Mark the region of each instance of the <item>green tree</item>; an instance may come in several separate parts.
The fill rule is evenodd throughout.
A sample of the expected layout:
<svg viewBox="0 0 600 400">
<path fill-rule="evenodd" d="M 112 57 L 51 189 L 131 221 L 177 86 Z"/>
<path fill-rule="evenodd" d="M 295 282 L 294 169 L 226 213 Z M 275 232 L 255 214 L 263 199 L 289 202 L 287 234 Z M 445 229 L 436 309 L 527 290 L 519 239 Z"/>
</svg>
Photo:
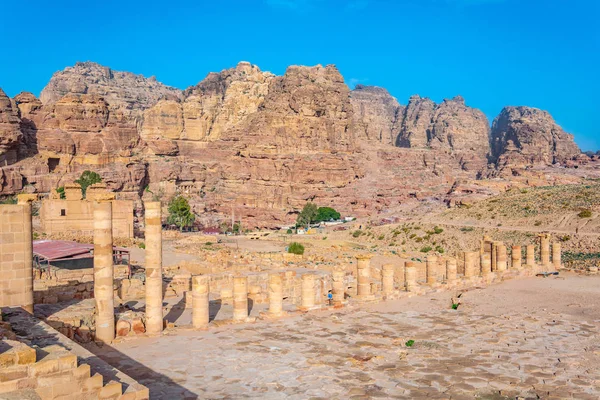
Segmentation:
<svg viewBox="0 0 600 400">
<path fill-rule="evenodd" d="M 307 226 L 312 223 L 316 222 L 317 214 L 317 207 L 314 203 L 308 202 L 303 208 L 297 219 L 297 226 Z"/>
<path fill-rule="evenodd" d="M 169 215 L 167 220 L 169 224 L 173 224 L 179 227 L 181 231 L 185 227 L 191 226 L 195 220 L 195 216 L 191 210 L 188 200 L 182 196 L 176 196 L 170 203 L 168 209 Z"/>
<path fill-rule="evenodd" d="M 85 199 L 87 188 L 93 184 L 102 182 L 101 176 L 97 173 L 92 171 L 86 170 L 82 174 L 78 180 L 75 180 L 75 183 L 77 183 L 81 186 L 82 194 Z"/>
<path fill-rule="evenodd" d="M 64 186 L 62 186 L 58 188 L 57 187 L 56 191 L 59 195 L 61 200 L 62 199 L 66 199 L 66 196 Z"/>
<path fill-rule="evenodd" d="M 316 221 L 318 222 L 323 221 L 330 221 L 331 219 L 335 220 L 339 220 L 341 216 L 339 212 L 338 212 L 334 209 L 330 207 L 319 207 L 317 211 Z"/>
</svg>

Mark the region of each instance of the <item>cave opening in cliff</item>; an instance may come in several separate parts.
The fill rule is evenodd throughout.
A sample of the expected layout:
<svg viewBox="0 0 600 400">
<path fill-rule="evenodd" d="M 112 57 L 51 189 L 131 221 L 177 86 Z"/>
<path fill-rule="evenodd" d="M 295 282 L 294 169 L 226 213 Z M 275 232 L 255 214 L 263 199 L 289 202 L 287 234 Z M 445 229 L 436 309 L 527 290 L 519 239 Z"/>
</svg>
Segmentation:
<svg viewBox="0 0 600 400">
<path fill-rule="evenodd" d="M 59 165 L 60 163 L 60 159 L 58 158 L 49 158 L 48 160 L 48 164 L 49 172 L 54 172 Z"/>
</svg>

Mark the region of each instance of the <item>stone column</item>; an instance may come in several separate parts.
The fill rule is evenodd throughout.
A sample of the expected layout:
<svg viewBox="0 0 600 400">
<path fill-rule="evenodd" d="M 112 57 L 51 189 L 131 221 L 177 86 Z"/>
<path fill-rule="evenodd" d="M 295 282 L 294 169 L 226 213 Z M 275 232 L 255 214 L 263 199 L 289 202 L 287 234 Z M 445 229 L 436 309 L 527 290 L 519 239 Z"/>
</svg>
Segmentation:
<svg viewBox="0 0 600 400">
<path fill-rule="evenodd" d="M 562 265 L 561 258 L 561 244 L 558 242 L 553 242 L 552 245 L 552 260 L 555 271 L 556 270 L 560 269 Z"/>
<path fill-rule="evenodd" d="M 197 275 L 192 277 L 192 311 L 193 327 L 197 329 L 206 327 L 209 322 L 209 280 L 207 275 Z"/>
<path fill-rule="evenodd" d="M 437 256 L 428 256 L 426 262 L 426 282 L 428 285 L 432 285 L 436 283 L 437 282 L 438 258 Z"/>
<path fill-rule="evenodd" d="M 464 277 L 468 279 L 479 275 L 476 270 L 476 257 L 478 256 L 478 252 L 472 252 L 466 251 L 468 252 L 464 252 L 464 264 L 465 268 Z"/>
<path fill-rule="evenodd" d="M 448 283 L 453 283 L 457 278 L 457 262 L 456 258 L 452 257 L 446 261 L 446 278 Z"/>
<path fill-rule="evenodd" d="M 521 246 L 515 245 L 516 246 L 512 246 L 511 253 L 511 268 L 514 269 L 520 269 L 522 265 L 522 260 L 521 262 L 522 256 L 522 251 Z"/>
<path fill-rule="evenodd" d="M 302 283 L 301 290 L 301 305 L 302 309 L 309 309 L 314 308 L 315 304 L 315 278 L 313 274 L 307 273 L 301 276 Z"/>
<path fill-rule="evenodd" d="M 491 247 L 491 271 L 494 272 L 497 270 L 497 265 L 498 249 L 499 242 L 497 241 L 493 241 Z"/>
<path fill-rule="evenodd" d="M 334 306 L 341 306 L 345 299 L 345 290 L 344 285 L 345 271 L 334 271 L 332 274 L 332 281 L 333 279 L 332 288 L 332 294 L 333 298 L 332 298 Z"/>
<path fill-rule="evenodd" d="M 526 261 L 527 265 L 531 267 L 535 267 L 535 246 L 533 245 L 527 245 L 526 250 Z"/>
<path fill-rule="evenodd" d="M 382 266 L 382 290 L 384 295 L 388 295 L 393 293 L 395 288 L 394 285 L 394 266 L 391 264 L 387 264 Z"/>
<path fill-rule="evenodd" d="M 269 308 L 268 313 L 273 316 L 278 316 L 282 314 L 283 308 L 283 288 L 282 279 L 280 274 L 270 274 L 269 277 Z"/>
<path fill-rule="evenodd" d="M 546 268 L 550 266 L 550 235 L 548 234 L 541 234 L 540 237 L 540 255 L 541 265 Z"/>
<path fill-rule="evenodd" d="M 481 276 L 486 277 L 492 273 L 492 268 L 491 257 L 490 253 L 485 253 L 481 255 L 480 265 L 481 263 Z"/>
<path fill-rule="evenodd" d="M 362 254 L 356 256 L 357 262 L 357 297 L 365 297 L 371 295 L 370 274 L 370 260 L 373 256 L 369 254 Z"/>
<path fill-rule="evenodd" d="M 234 277 L 233 284 L 233 319 L 236 321 L 245 321 L 248 317 L 248 279 L 245 275 L 244 277 Z"/>
<path fill-rule="evenodd" d="M 161 202 L 145 202 L 145 256 L 146 292 L 145 296 L 146 306 L 146 333 L 151 334 L 158 334 L 162 332 L 163 328 L 163 293 L 162 270 L 162 235 Z"/>
<path fill-rule="evenodd" d="M 497 270 L 501 272 L 506 271 L 507 269 L 507 246 L 502 243 L 501 243 L 497 245 Z"/>
<path fill-rule="evenodd" d="M 417 279 L 417 271 L 415 266 L 414 268 L 414 263 L 412 262 L 406 262 L 405 269 L 405 280 L 406 290 L 410 292 L 414 291 L 418 288 Z"/>
<path fill-rule="evenodd" d="M 108 201 L 104 202 L 95 202 L 93 214 L 94 218 L 94 293 L 96 313 L 95 323 L 96 333 L 96 339 L 106 343 L 111 342 L 115 337 L 114 295 L 113 286 L 114 271 L 113 260 L 112 212 L 112 203 Z"/>
<path fill-rule="evenodd" d="M 23 210 L 23 226 L 24 252 L 24 266 L 23 273 L 24 285 L 23 289 L 24 293 L 24 302 L 22 308 L 32 314 L 34 313 L 33 282 L 33 252 L 32 219 L 32 207 L 30 202 L 22 204 Z"/>
</svg>

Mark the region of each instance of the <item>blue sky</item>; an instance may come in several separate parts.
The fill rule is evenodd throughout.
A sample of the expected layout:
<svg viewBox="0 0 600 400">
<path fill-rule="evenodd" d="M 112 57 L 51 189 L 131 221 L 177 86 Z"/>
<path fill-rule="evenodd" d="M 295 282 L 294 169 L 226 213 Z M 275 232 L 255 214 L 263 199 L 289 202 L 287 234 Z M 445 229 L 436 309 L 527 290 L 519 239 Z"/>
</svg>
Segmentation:
<svg viewBox="0 0 600 400">
<path fill-rule="evenodd" d="M 244 60 L 277 74 L 283 74 L 288 65 L 336 64 L 351 87 L 358 83 L 385 87 L 404 105 L 413 93 L 438 101 L 461 94 L 469 105 L 482 109 L 491 120 L 507 105 L 528 105 L 548 110 L 562 127 L 572 133 L 583 150 L 600 150 L 600 0 L 260 0 L 200 1 L 108 0 L 87 2 L 34 0 L 4 2 L 0 16 L 0 33 L 3 39 L 0 61 L 0 85 L 11 97 L 23 90 L 38 94 L 54 72 L 80 61 L 91 60 L 114 68 L 156 77 L 163 83 L 181 88 L 196 84 L 209 72 L 231 67 Z"/>
</svg>

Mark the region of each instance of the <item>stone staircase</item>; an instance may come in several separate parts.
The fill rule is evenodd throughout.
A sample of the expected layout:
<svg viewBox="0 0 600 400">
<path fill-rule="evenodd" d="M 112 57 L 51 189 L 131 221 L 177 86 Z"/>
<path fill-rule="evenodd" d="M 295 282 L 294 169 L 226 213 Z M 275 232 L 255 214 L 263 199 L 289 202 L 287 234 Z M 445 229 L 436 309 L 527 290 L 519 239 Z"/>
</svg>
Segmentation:
<svg viewBox="0 0 600 400">
<path fill-rule="evenodd" d="M 40 321 L 27 314 L 18 313 L 11 315 L 11 319 L 19 321 L 14 325 L 20 329 L 29 323 L 36 324 L 32 331 L 34 339 L 19 337 L 20 341 L 4 339 L 0 340 L 0 400 L 25 399 L 89 400 L 93 399 L 130 400 L 149 400 L 149 392 L 147 388 L 109 365 Z"/>
</svg>

